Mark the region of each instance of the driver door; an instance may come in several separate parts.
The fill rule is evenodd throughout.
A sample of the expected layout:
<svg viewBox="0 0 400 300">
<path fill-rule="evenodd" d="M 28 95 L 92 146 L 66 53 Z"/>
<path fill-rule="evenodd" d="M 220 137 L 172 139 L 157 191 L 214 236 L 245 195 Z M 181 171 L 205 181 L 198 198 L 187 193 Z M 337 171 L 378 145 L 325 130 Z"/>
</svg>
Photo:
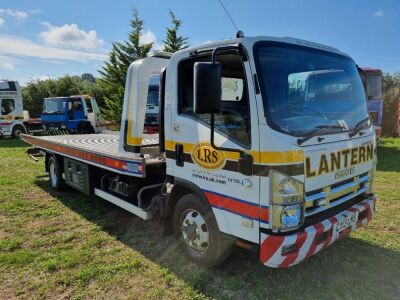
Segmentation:
<svg viewBox="0 0 400 300">
<path fill-rule="evenodd" d="M 168 168 L 174 176 L 195 183 L 204 193 L 212 207 L 221 231 L 258 243 L 260 214 L 259 205 L 259 177 L 254 175 L 248 176 L 241 174 L 238 170 L 238 162 L 239 154 L 235 152 L 215 150 L 210 144 L 210 115 L 196 115 L 193 111 L 193 71 L 194 63 L 201 61 L 211 61 L 211 56 L 201 56 L 193 58 L 188 55 L 187 59 L 182 60 L 177 67 L 178 71 L 177 78 L 178 85 L 176 94 L 173 98 L 177 100 L 172 108 L 172 118 L 171 139 L 166 138 L 167 160 Z M 247 87 L 253 85 L 249 63 L 243 61 L 240 55 L 231 52 L 225 54 L 217 55 L 217 60 L 222 64 L 222 93 L 221 112 L 215 115 L 215 144 L 221 147 L 239 149 L 256 156 L 259 152 L 258 121 L 253 90 Z"/>
</svg>

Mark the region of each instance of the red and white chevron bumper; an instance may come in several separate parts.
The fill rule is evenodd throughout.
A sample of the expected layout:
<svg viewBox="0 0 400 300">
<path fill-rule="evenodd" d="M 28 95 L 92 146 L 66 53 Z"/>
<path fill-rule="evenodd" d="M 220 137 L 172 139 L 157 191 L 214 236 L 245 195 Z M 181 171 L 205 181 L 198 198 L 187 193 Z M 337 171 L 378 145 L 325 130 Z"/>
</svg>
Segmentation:
<svg viewBox="0 0 400 300">
<path fill-rule="evenodd" d="M 372 219 L 375 214 L 375 206 L 376 198 L 370 199 L 368 198 L 359 203 L 336 215 L 319 223 L 313 225 L 306 228 L 302 231 L 290 235 L 282 236 L 277 236 L 261 233 L 260 259 L 263 264 L 269 267 L 278 268 L 286 268 L 297 264 L 307 259 L 329 245 L 358 228 L 366 225 Z M 350 216 L 355 213 L 358 213 L 358 218 L 355 224 L 345 229 L 337 234 L 333 233 L 336 224 L 342 220 Z"/>
</svg>

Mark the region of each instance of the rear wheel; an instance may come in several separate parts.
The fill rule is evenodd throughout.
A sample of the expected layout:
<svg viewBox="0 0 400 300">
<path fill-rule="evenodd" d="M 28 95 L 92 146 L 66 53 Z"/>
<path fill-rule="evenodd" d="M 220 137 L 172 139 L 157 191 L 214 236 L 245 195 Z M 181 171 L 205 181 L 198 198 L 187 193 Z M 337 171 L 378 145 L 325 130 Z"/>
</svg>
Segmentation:
<svg viewBox="0 0 400 300">
<path fill-rule="evenodd" d="M 12 130 L 12 134 L 11 134 L 13 138 L 17 138 L 20 137 L 21 134 L 25 134 L 26 132 L 25 128 L 24 127 L 20 125 L 16 125 Z"/>
<path fill-rule="evenodd" d="M 62 177 L 62 171 L 60 166 L 55 156 L 51 156 L 48 161 L 48 171 L 50 182 L 51 185 L 53 189 L 58 190 L 62 190 L 64 182 L 63 178 Z"/>
<path fill-rule="evenodd" d="M 196 194 L 188 194 L 181 197 L 175 207 L 172 220 L 173 224 L 174 232 L 180 243 L 186 256 L 192 261 L 198 264 L 206 267 L 210 267 L 218 264 L 228 257 L 232 243 L 220 233 L 217 223 L 210 206 L 199 199 Z"/>
</svg>

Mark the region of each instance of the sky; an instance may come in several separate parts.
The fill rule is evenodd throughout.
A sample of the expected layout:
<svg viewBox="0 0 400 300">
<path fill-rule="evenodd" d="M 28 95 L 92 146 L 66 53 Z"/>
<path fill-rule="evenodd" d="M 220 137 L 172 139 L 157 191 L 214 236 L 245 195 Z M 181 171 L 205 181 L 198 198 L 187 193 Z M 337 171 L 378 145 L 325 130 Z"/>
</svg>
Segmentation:
<svg viewBox="0 0 400 300">
<path fill-rule="evenodd" d="M 67 74 L 76 75 L 91 73 L 98 77 L 98 71 L 104 63 L 113 41 L 125 41 L 128 34 L 132 7 L 138 9 L 141 18 L 146 22 L 141 42 L 153 42 L 156 49 L 161 48 L 165 35 L 166 27 L 170 25 L 169 9 L 173 11 L 178 18 L 182 20 L 181 35 L 189 37 L 189 44 L 193 46 L 212 41 L 234 37 L 237 32 L 217 0 L 113 0 L 0 0 L 0 77 L 18 81 L 23 84 L 33 79 L 56 78 Z M 300 38 L 333 46 L 350 55 L 358 65 L 381 68 L 385 72 L 400 72 L 400 0 L 337 0 L 333 1 L 309 0 L 222 0 L 233 18 L 237 26 L 247 36 L 265 35 L 272 36 L 288 36 Z"/>
</svg>

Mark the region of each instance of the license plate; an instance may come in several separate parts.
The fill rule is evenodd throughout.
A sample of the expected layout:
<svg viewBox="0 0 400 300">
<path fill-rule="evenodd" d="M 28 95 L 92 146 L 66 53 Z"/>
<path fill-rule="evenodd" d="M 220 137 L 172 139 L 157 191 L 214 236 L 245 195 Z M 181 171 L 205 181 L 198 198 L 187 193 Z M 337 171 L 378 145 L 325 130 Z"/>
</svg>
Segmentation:
<svg viewBox="0 0 400 300">
<path fill-rule="evenodd" d="M 334 225 L 333 233 L 336 235 L 337 235 L 341 232 L 347 228 L 352 227 L 355 225 L 358 219 L 358 212 L 355 212 L 355 213 L 340 220 Z"/>
</svg>

